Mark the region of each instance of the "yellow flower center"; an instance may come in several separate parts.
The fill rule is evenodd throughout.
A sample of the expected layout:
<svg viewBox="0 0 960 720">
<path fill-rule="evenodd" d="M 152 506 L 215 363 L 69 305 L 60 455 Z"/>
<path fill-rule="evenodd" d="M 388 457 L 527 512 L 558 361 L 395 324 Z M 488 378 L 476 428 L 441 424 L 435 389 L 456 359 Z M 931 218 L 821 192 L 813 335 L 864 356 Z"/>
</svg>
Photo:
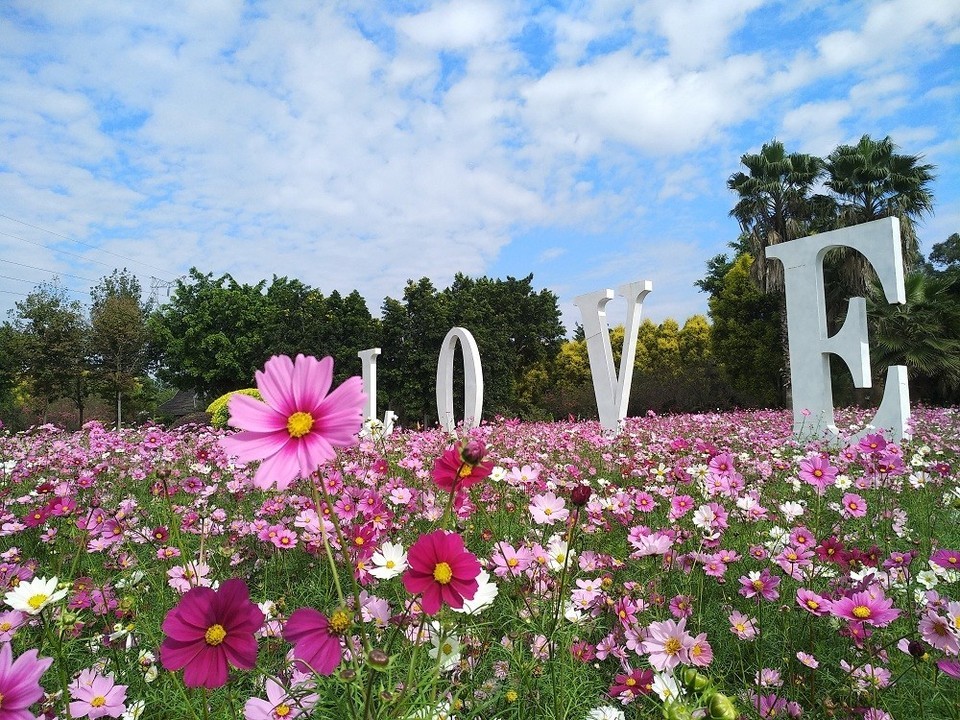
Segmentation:
<svg viewBox="0 0 960 720">
<path fill-rule="evenodd" d="M 29 606 L 35 610 L 39 610 L 47 601 L 50 597 L 47 595 L 42 593 L 38 593 L 29 598 L 27 602 Z"/>
<path fill-rule="evenodd" d="M 354 541 L 356 546 L 362 546 L 364 543 L 364 538 L 360 536 L 357 536 Z"/>
<path fill-rule="evenodd" d="M 277 717 L 285 717 L 290 714 L 291 708 L 286 704 L 282 704 L 277 706 L 274 712 Z"/>
<path fill-rule="evenodd" d="M 507 564 L 510 567 L 514 567 L 518 566 L 519 562 L 519 560 L 515 558 L 512 558 L 508 559 Z"/>
<path fill-rule="evenodd" d="M 553 512 L 551 508 L 548 507 L 544 509 L 544 514 L 548 516 L 552 515 L 552 511 Z"/>
<path fill-rule="evenodd" d="M 511 689 L 506 692 L 505 695 L 506 700 L 511 703 L 516 702 L 519 696 L 516 691 Z"/>
<path fill-rule="evenodd" d="M 458 477 L 461 479 L 468 477 L 471 473 L 473 468 L 469 463 L 463 463 L 461 467 L 458 472 Z"/>
<path fill-rule="evenodd" d="M 342 610 L 337 610 L 332 614 L 329 622 L 329 626 L 334 633 L 341 634 L 347 630 L 350 625 L 351 619 L 349 613 L 341 609 Z"/>
<path fill-rule="evenodd" d="M 871 612 L 869 608 L 865 606 L 861 605 L 853 608 L 852 614 L 859 619 L 865 619 L 871 617 Z"/>
<path fill-rule="evenodd" d="M 760 591 L 764 588 L 764 584 L 761 580 L 757 579 L 752 581 L 752 586 L 755 590 Z"/>
<path fill-rule="evenodd" d="M 392 560 L 387 560 L 384 566 L 388 569 L 392 569 L 395 567 L 396 563 Z"/>
<path fill-rule="evenodd" d="M 451 582 L 453 575 L 452 570 L 449 564 L 445 562 L 440 562 L 435 567 L 433 574 L 435 580 L 441 584 L 445 585 Z"/>
<path fill-rule="evenodd" d="M 222 625 L 218 624 L 214 624 L 206 630 L 204 638 L 206 643 L 211 646 L 217 646 L 222 643 L 226 636 L 226 632 Z"/>
<path fill-rule="evenodd" d="M 287 425 L 287 429 L 290 436 L 294 438 L 299 438 L 304 436 L 309 433 L 314 423 L 314 418 L 309 413 L 303 412 L 296 412 L 288 418 Z"/>
<path fill-rule="evenodd" d="M 669 638 L 664 644 L 664 652 L 670 655 L 675 655 L 681 650 L 682 646 L 680 640 L 676 638 Z"/>
<path fill-rule="evenodd" d="M 453 652 L 453 648 L 451 644 L 448 642 L 442 646 L 442 653 L 445 655 L 449 655 Z"/>
<path fill-rule="evenodd" d="M 632 686 L 636 685 L 636 681 L 633 677 L 628 677 L 625 681 L 625 685 L 629 687 L 634 687 Z"/>
<path fill-rule="evenodd" d="M 97 708 L 102 707 L 106 704 L 106 700 L 104 696 L 96 696 L 90 700 L 91 707 Z"/>
<path fill-rule="evenodd" d="M 817 610 L 820 606 L 820 605 L 817 601 L 812 599 L 807 599 L 806 603 L 809 608 L 813 610 Z"/>
<path fill-rule="evenodd" d="M 0 632 L 5 632 L 9 631 L 12 627 L 12 624 L 8 621 L 2 621 L 4 622 L 0 622 Z"/>
</svg>

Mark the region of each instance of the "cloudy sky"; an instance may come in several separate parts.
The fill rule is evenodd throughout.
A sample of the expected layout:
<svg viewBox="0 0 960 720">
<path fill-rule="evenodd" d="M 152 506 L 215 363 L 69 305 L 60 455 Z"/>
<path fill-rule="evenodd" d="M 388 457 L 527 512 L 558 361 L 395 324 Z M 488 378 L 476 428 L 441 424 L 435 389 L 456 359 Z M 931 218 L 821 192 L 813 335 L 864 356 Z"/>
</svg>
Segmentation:
<svg viewBox="0 0 960 720">
<path fill-rule="evenodd" d="M 376 315 L 385 296 L 400 297 L 407 279 L 428 276 L 442 289 L 458 270 L 479 277 L 534 276 L 534 284 L 557 292 L 568 325 L 578 318 L 571 300 L 578 294 L 647 278 L 655 283 L 644 312 L 654 320 L 706 312 L 706 298 L 693 287 L 708 260 L 738 235 L 726 179 L 740 168 L 739 157 L 775 137 L 791 150 L 823 155 L 866 134 L 891 137 L 903 151 L 937 165 L 936 213 L 918 228 L 924 251 L 960 229 L 960 0 L 551 0 L 268 2 L 121 2 L 117 0 L 7 0 L 0 5 L 0 305 L 3 315 L 38 282 L 57 273 L 75 298 L 86 301 L 91 284 L 115 267 L 129 267 L 146 287 L 183 276 L 191 267 L 253 283 L 273 275 L 295 277 L 325 292 L 359 290 Z"/>
</svg>

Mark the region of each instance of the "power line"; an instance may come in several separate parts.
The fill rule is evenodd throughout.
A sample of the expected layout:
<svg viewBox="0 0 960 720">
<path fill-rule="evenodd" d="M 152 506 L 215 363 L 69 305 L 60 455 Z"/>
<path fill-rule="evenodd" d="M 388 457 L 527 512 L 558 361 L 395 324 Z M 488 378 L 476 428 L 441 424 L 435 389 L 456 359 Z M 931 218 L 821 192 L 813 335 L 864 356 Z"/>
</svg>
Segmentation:
<svg viewBox="0 0 960 720">
<path fill-rule="evenodd" d="M 113 266 L 103 262 L 86 258 L 85 256 L 49 246 L 45 244 L 0 231 L 0 235 L 23 241 L 52 251 L 78 258 L 86 262 L 92 262 L 109 268 Z"/>
<path fill-rule="evenodd" d="M 64 239 L 116 257 L 156 270 L 170 276 L 168 271 L 141 261 L 113 252 L 59 233 L 0 213 L 0 217 L 50 234 Z"/>
<path fill-rule="evenodd" d="M 98 282 L 92 279 L 78 276 L 67 273 L 59 272 L 11 261 L 0 258 L 0 262 L 2 262 L 18 266 L 49 273 L 55 275 L 61 275 L 93 283 Z"/>
<path fill-rule="evenodd" d="M 0 274 L 0 278 L 22 282 L 31 283 L 35 285 L 40 283 L 42 281 L 37 281 L 14 277 Z M 87 293 L 80 291 L 67 288 L 63 288 L 68 292 L 74 293 L 82 295 L 86 295 Z"/>
</svg>

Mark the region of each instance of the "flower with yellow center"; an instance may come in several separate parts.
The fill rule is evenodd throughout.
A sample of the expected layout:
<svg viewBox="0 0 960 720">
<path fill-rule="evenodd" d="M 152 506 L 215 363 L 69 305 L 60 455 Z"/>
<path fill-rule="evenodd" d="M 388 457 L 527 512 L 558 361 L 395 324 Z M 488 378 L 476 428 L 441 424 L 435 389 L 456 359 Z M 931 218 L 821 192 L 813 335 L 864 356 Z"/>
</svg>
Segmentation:
<svg viewBox="0 0 960 720">
<path fill-rule="evenodd" d="M 227 633 L 221 624 L 214 624 L 207 629 L 203 638 L 208 646 L 218 646 L 223 642 Z"/>
<path fill-rule="evenodd" d="M 452 570 L 449 564 L 445 562 L 440 562 L 435 567 L 433 573 L 434 579 L 441 584 L 445 585 L 450 583 L 453 576 Z"/>
<path fill-rule="evenodd" d="M 867 606 L 861 605 L 855 606 L 852 611 L 852 614 L 859 619 L 865 619 L 870 618 L 871 614 L 870 610 Z"/>
<path fill-rule="evenodd" d="M 329 622 L 330 631 L 336 634 L 343 634 L 349 627 L 351 623 L 351 616 L 347 610 L 339 609 L 332 613 Z"/>
<path fill-rule="evenodd" d="M 314 425 L 314 418 L 310 413 L 299 411 L 289 416 L 287 423 L 287 430 L 290 436 L 294 438 L 300 438 L 308 434 Z"/>
<path fill-rule="evenodd" d="M 4 597 L 6 604 L 16 610 L 35 616 L 47 606 L 60 600 L 67 595 L 67 589 L 57 590 L 58 579 L 54 577 L 49 579 L 41 578 L 35 578 L 29 581 L 19 583 L 14 589 L 7 592 Z"/>
</svg>

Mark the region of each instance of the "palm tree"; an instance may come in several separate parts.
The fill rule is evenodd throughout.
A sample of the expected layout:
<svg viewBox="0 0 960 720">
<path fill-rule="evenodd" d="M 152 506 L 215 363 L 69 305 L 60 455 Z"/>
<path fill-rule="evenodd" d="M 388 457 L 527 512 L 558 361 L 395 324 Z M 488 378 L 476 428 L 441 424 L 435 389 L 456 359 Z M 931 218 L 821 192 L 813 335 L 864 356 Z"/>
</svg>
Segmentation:
<svg viewBox="0 0 960 720">
<path fill-rule="evenodd" d="M 921 164 L 922 156 L 901 155 L 889 136 L 881 140 L 874 140 L 868 135 L 863 135 L 857 145 L 839 145 L 828 157 L 825 164 L 827 176 L 825 184 L 835 195 L 836 209 L 836 227 L 840 228 L 888 217 L 899 217 L 905 269 L 913 268 L 920 258 L 914 222 L 933 210 L 933 196 L 929 187 L 933 179 L 934 165 Z M 854 253 L 846 253 L 844 263 L 845 283 L 850 294 L 865 295 L 871 275 L 862 258 Z"/>
<path fill-rule="evenodd" d="M 960 304 L 953 288 L 956 279 L 948 276 L 932 276 L 917 272 L 908 274 L 905 279 L 906 301 L 904 305 L 889 305 L 879 282 L 875 280 L 871 283 L 867 296 L 867 309 L 873 348 L 872 357 L 875 376 L 884 377 L 888 365 L 906 365 L 912 385 L 919 395 L 928 399 L 942 399 L 960 387 Z"/>
<path fill-rule="evenodd" d="M 811 203 L 813 187 L 823 173 L 823 161 L 815 156 L 801 153 L 787 153 L 782 143 L 775 139 L 762 146 L 760 153 L 741 155 L 741 161 L 748 171 L 734 173 L 728 180 L 728 188 L 739 194 L 739 200 L 729 215 L 738 219 L 742 231 L 749 241 L 751 254 L 755 259 L 753 266 L 754 277 L 762 291 L 783 294 L 783 275 L 780 263 L 767 261 L 765 250 L 768 246 L 802 237 L 809 233 L 813 209 Z"/>
<path fill-rule="evenodd" d="M 742 230 L 741 241 L 745 241 L 754 260 L 750 275 L 761 291 L 778 296 L 780 333 L 784 365 L 781 369 L 785 401 L 789 401 L 790 373 L 787 320 L 782 263 L 766 259 L 766 247 L 806 236 L 811 230 L 811 222 L 815 215 L 815 207 L 812 201 L 812 189 L 823 173 L 823 161 L 818 157 L 801 153 L 787 153 L 782 143 L 775 139 L 762 146 L 760 153 L 741 155 L 741 161 L 748 171 L 734 173 L 728 180 L 728 188 L 739 194 L 739 200 L 730 214 L 738 220 Z"/>
</svg>

